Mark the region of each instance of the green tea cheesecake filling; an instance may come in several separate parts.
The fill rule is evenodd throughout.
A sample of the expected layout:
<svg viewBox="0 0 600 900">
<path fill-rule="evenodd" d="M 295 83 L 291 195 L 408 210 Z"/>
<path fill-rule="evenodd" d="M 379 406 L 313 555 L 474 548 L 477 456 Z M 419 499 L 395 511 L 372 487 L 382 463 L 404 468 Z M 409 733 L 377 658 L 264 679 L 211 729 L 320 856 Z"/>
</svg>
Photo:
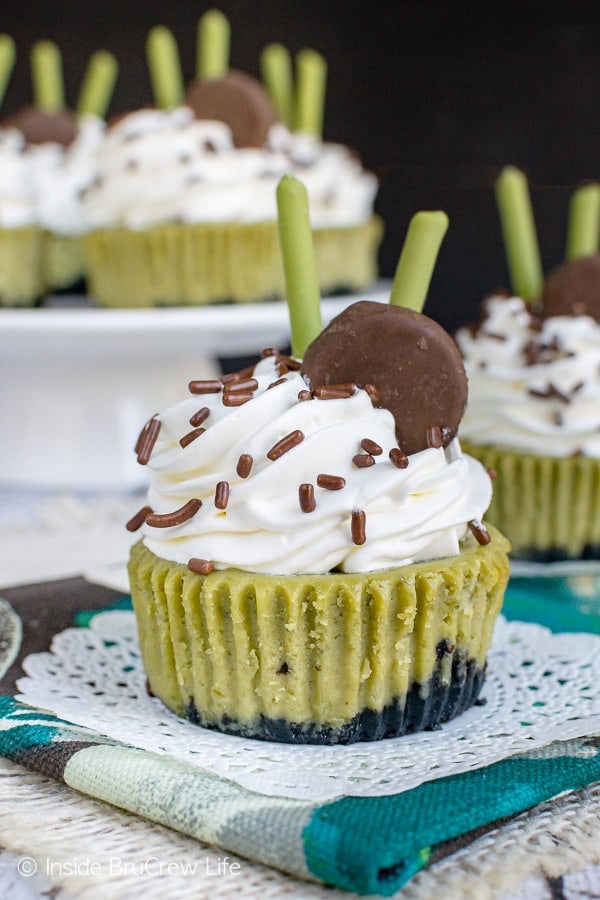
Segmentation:
<svg viewBox="0 0 600 900">
<path fill-rule="evenodd" d="M 399 445 L 393 413 L 378 406 L 379 391 L 371 385 L 311 383 L 295 360 L 268 350 L 254 369 L 218 380 L 190 382 L 188 399 L 147 422 L 137 443 L 138 460 L 149 469 L 148 503 L 128 524 L 144 535 L 132 550 L 129 571 L 141 649 L 151 692 L 178 714 L 204 726 L 251 737 L 292 742 L 337 743 L 377 739 L 437 726 L 476 702 L 485 676 L 486 655 L 508 576 L 507 541 L 481 523 L 491 496 L 491 479 L 482 465 L 465 455 L 443 422 L 406 444 L 418 448 L 406 455 Z M 404 328 L 412 329 L 417 312 L 398 310 Z"/>
<path fill-rule="evenodd" d="M 233 568 L 200 576 L 184 565 L 161 560 L 140 542 L 133 549 L 130 566 L 131 583 L 143 656 L 151 691 L 175 712 L 205 726 L 247 736 L 277 740 L 324 743 L 383 738 L 438 725 L 470 706 L 477 698 L 484 679 L 486 654 L 508 575 L 507 542 L 492 531 L 493 541 L 483 547 L 470 535 L 456 557 L 356 575 L 333 573 L 317 576 L 282 576 L 252 575 Z"/>
</svg>

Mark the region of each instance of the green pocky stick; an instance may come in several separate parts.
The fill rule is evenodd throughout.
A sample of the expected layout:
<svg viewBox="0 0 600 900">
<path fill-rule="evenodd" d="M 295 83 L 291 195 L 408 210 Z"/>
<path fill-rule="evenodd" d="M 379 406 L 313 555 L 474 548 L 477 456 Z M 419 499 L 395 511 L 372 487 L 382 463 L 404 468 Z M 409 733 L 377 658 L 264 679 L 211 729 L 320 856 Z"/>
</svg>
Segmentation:
<svg viewBox="0 0 600 900">
<path fill-rule="evenodd" d="M 503 168 L 496 182 L 496 197 L 512 289 L 515 294 L 527 300 L 539 299 L 543 284 L 543 274 L 537 236 L 527 180 L 523 172 L 512 166 Z"/>
<path fill-rule="evenodd" d="M 421 211 L 412 216 L 397 267 L 390 297 L 390 304 L 412 309 L 418 312 L 422 311 L 440 247 L 448 226 L 448 217 L 443 211 Z"/>
<path fill-rule="evenodd" d="M 172 32 L 164 26 L 155 26 L 148 34 L 146 49 L 147 58 L 154 98 L 157 106 L 162 109 L 170 109 L 182 104 L 184 96 L 184 86 L 177 44 Z"/>
<path fill-rule="evenodd" d="M 297 358 L 302 358 L 307 347 L 322 330 L 321 302 L 313 240 L 309 217 L 308 198 L 305 186 L 292 176 L 284 175 L 277 188 L 278 222 L 286 285 L 286 294 L 290 318 L 292 354 Z"/>
</svg>

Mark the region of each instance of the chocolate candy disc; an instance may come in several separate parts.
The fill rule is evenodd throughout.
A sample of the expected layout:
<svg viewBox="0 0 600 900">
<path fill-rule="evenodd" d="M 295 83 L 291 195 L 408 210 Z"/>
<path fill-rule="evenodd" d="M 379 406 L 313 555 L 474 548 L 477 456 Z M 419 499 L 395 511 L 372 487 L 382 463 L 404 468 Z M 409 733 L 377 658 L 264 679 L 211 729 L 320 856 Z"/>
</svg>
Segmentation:
<svg viewBox="0 0 600 900">
<path fill-rule="evenodd" d="M 600 323 L 600 254 L 578 258 L 558 266 L 549 273 L 545 281 L 541 299 L 544 317 L 566 315 L 588 315 Z"/>
<path fill-rule="evenodd" d="M 369 301 L 359 301 L 337 316 L 307 348 L 301 369 L 313 386 L 353 382 L 362 387 L 372 383 L 381 395 L 375 405 L 389 410 L 394 416 L 399 447 L 408 455 L 431 446 L 431 435 L 440 429 L 442 442 L 445 447 L 456 434 L 467 402 L 467 379 L 460 353 L 450 335 L 432 319 L 406 308 Z"/>
<path fill-rule="evenodd" d="M 48 142 L 53 142 L 68 146 L 75 138 L 77 134 L 77 120 L 74 114 L 66 110 L 55 113 L 48 113 L 34 106 L 28 106 L 2 122 L 3 127 L 12 127 L 21 131 L 29 144 L 40 144 Z"/>
<path fill-rule="evenodd" d="M 236 70 L 230 70 L 224 78 L 210 81 L 196 80 L 188 88 L 185 101 L 193 110 L 197 118 L 224 121 L 231 129 L 235 147 L 261 147 L 265 143 L 270 127 L 279 120 L 264 88 L 259 81 L 244 73 Z"/>
</svg>

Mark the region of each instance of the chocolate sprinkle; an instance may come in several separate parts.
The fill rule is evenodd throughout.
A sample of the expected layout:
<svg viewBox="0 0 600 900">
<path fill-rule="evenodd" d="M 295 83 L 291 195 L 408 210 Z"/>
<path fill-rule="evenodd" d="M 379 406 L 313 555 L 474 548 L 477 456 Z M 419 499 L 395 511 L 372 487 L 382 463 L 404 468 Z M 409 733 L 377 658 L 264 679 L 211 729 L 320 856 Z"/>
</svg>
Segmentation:
<svg viewBox="0 0 600 900">
<path fill-rule="evenodd" d="M 260 355 L 262 359 L 272 356 L 278 356 L 279 352 L 276 348 L 267 348 L 263 349 Z"/>
<path fill-rule="evenodd" d="M 285 365 L 289 371 L 297 371 L 301 368 L 301 363 L 297 360 L 292 357 L 284 355 L 279 355 L 279 361 Z"/>
<path fill-rule="evenodd" d="M 146 465 L 150 458 L 161 428 L 161 422 L 155 418 L 151 418 L 144 429 L 143 436 L 138 443 L 137 460 L 140 465 Z"/>
<path fill-rule="evenodd" d="M 301 443 L 304 439 L 304 434 L 299 430 L 295 430 L 284 437 L 273 445 L 266 455 L 271 461 L 275 461 L 294 447 Z"/>
<path fill-rule="evenodd" d="M 230 489 L 229 483 L 226 481 L 219 481 L 216 486 L 214 504 L 217 509 L 225 510 L 228 504 Z"/>
<path fill-rule="evenodd" d="M 467 523 L 470 530 L 480 545 L 485 545 L 490 544 L 491 538 L 487 530 L 483 524 L 476 520 L 471 520 Z"/>
<path fill-rule="evenodd" d="M 297 398 L 300 402 L 305 401 L 312 400 L 313 396 L 311 392 L 310 391 L 305 389 L 300 391 Z"/>
<path fill-rule="evenodd" d="M 235 407 L 240 406 L 253 399 L 253 393 L 249 392 L 236 392 L 232 391 L 223 394 L 222 402 L 225 407 Z"/>
<path fill-rule="evenodd" d="M 352 539 L 354 544 L 361 545 L 366 542 L 366 513 L 362 510 L 355 510 L 352 512 L 351 527 Z"/>
<path fill-rule="evenodd" d="M 355 385 L 351 383 L 346 383 L 342 384 L 321 385 L 314 388 L 312 392 L 314 397 L 322 400 L 337 399 L 347 399 L 353 395 L 355 387 Z"/>
<path fill-rule="evenodd" d="M 224 387 L 220 380 L 190 380 L 188 387 L 191 394 L 207 394 L 220 393 Z"/>
<path fill-rule="evenodd" d="M 528 393 L 529 395 L 537 398 L 546 399 L 554 398 L 559 400 L 564 403 L 570 403 L 570 397 L 562 392 L 560 389 L 550 382 L 545 389 L 540 390 L 532 388 L 528 389 Z"/>
<path fill-rule="evenodd" d="M 180 439 L 179 443 L 182 448 L 184 448 L 194 441 L 198 437 L 202 434 L 205 433 L 206 429 L 199 427 L 189 432 Z"/>
<path fill-rule="evenodd" d="M 237 465 L 236 472 L 240 478 L 247 478 L 251 471 L 253 463 L 253 457 L 249 454 L 242 454 L 239 458 Z"/>
<path fill-rule="evenodd" d="M 151 506 L 143 506 L 126 524 L 126 529 L 131 532 L 137 531 L 144 523 L 148 515 L 153 512 Z"/>
<path fill-rule="evenodd" d="M 493 332 L 483 329 L 482 332 L 483 336 L 497 341 L 503 342 L 507 341 L 507 334 Z"/>
<path fill-rule="evenodd" d="M 497 470 L 492 467 L 488 466 L 487 465 L 486 470 L 491 480 L 496 480 L 497 478 Z"/>
<path fill-rule="evenodd" d="M 440 426 L 429 426 L 427 430 L 427 448 L 439 448 L 443 446 L 442 433 Z"/>
<path fill-rule="evenodd" d="M 339 490 L 345 487 L 346 482 L 343 477 L 339 476 L 324 474 L 319 474 L 316 480 L 319 487 L 328 490 Z"/>
<path fill-rule="evenodd" d="M 363 438 L 360 443 L 361 448 L 371 455 L 376 456 L 381 455 L 383 451 L 380 445 L 379 445 L 374 441 L 368 438 Z"/>
<path fill-rule="evenodd" d="M 389 453 L 389 458 L 393 465 L 397 467 L 402 469 L 408 467 L 409 461 L 408 456 L 399 448 L 392 448 Z"/>
<path fill-rule="evenodd" d="M 208 407 L 202 407 L 195 413 L 190 417 L 189 421 L 191 425 L 196 427 L 202 425 L 210 415 L 210 411 Z"/>
<path fill-rule="evenodd" d="M 301 510 L 305 513 L 309 513 L 315 510 L 316 504 L 313 485 L 309 483 L 304 483 L 299 485 L 299 501 Z"/>
<path fill-rule="evenodd" d="M 252 392 L 256 391 L 258 384 L 257 380 L 254 378 L 243 377 L 238 379 L 228 381 L 225 385 L 225 393 L 240 392 Z"/>
<path fill-rule="evenodd" d="M 228 373 L 221 376 L 221 381 L 224 386 L 228 386 L 233 383 L 237 383 L 249 378 L 254 373 L 254 364 L 243 369 L 233 373 Z"/>
<path fill-rule="evenodd" d="M 210 574 L 214 568 L 214 564 L 209 560 L 197 558 L 191 558 L 188 562 L 188 568 L 193 572 L 204 575 Z"/>
<path fill-rule="evenodd" d="M 369 396 L 372 402 L 375 403 L 379 402 L 381 399 L 381 394 L 375 385 L 371 384 L 366 384 L 364 389 Z"/>
<path fill-rule="evenodd" d="M 151 417 L 144 425 L 139 434 L 134 447 L 134 453 L 138 454 L 148 429 L 154 417 Z"/>
<path fill-rule="evenodd" d="M 202 506 L 202 500 L 195 498 L 188 500 L 182 507 L 172 512 L 164 514 L 150 513 L 146 518 L 146 524 L 157 528 L 170 527 L 181 524 L 192 518 Z"/>
<path fill-rule="evenodd" d="M 282 377 L 268 385 L 267 391 L 268 390 L 275 387 L 287 382 L 287 378 L 285 377 Z"/>
<path fill-rule="evenodd" d="M 358 468 L 365 468 L 373 466 L 375 463 L 375 459 L 372 455 L 368 454 L 356 454 L 352 460 L 353 464 Z"/>
</svg>

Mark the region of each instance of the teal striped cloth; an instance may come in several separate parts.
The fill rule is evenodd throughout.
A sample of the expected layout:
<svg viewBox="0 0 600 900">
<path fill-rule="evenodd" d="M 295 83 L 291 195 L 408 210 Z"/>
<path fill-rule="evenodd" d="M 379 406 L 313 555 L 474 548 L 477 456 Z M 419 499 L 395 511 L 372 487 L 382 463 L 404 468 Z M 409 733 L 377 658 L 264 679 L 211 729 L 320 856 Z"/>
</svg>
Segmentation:
<svg viewBox="0 0 600 900">
<path fill-rule="evenodd" d="M 277 868 L 293 875 L 364 894 L 391 895 L 432 860 L 444 854 L 444 845 L 459 838 L 468 844 L 472 832 L 519 813 L 567 791 L 577 790 L 600 780 L 600 734 L 554 743 L 538 750 L 516 755 L 479 769 L 431 781 L 403 793 L 373 798 L 346 797 L 326 803 L 265 796 L 186 763 L 118 742 L 7 697 L 0 697 L 0 755 L 61 781 L 80 792 L 165 825 L 239 855 Z M 555 631 L 586 631 L 600 634 L 600 598 L 593 578 L 589 585 L 572 579 L 512 579 L 503 611 L 507 618 L 540 622 Z M 90 618 L 82 614 L 78 624 L 86 625 Z M 127 609 L 127 599 L 117 605 Z"/>
</svg>

